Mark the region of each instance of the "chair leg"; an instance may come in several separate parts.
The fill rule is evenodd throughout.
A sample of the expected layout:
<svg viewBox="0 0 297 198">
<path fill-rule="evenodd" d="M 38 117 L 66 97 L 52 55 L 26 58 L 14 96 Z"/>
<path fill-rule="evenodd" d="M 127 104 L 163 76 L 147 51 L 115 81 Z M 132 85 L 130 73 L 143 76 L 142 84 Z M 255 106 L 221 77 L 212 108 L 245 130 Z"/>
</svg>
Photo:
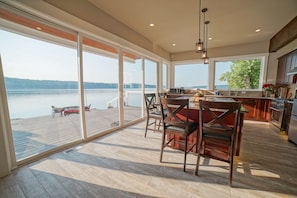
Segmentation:
<svg viewBox="0 0 297 198">
<path fill-rule="evenodd" d="M 230 157 L 230 163 L 229 178 L 229 185 L 231 188 L 232 184 L 233 172 L 233 151 L 232 154 Z"/>
<path fill-rule="evenodd" d="M 149 121 L 149 117 L 147 117 L 146 126 L 145 130 L 145 134 L 144 137 L 146 137 L 148 128 Z"/>
<path fill-rule="evenodd" d="M 186 171 L 186 159 L 187 155 L 188 141 L 188 137 L 184 137 L 186 138 L 185 141 L 184 155 L 184 168 L 183 169 L 185 173 Z"/>
<path fill-rule="evenodd" d="M 157 119 L 154 119 L 154 131 L 153 129 L 154 133 L 155 133 L 157 125 Z"/>
<path fill-rule="evenodd" d="M 163 152 L 165 145 L 165 135 L 166 137 L 165 132 L 164 130 L 163 132 L 161 145 L 160 158 L 160 162 L 162 162 Z"/>
<path fill-rule="evenodd" d="M 160 131 L 161 122 L 163 121 L 159 120 L 158 131 Z"/>
<path fill-rule="evenodd" d="M 195 175 L 198 175 L 199 166 L 200 162 L 200 155 L 202 144 L 202 137 L 199 138 L 199 139 L 197 151 L 197 159 L 196 166 Z"/>
</svg>

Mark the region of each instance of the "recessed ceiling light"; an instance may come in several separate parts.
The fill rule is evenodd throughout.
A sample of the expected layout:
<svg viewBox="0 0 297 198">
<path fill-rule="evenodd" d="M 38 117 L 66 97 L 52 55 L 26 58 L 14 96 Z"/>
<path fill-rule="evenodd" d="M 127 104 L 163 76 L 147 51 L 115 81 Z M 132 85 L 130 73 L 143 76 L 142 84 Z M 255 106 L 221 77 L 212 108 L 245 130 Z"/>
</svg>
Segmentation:
<svg viewBox="0 0 297 198">
<path fill-rule="evenodd" d="M 173 42 L 172 46 L 176 46 L 175 42 L 174 44 Z"/>
<path fill-rule="evenodd" d="M 42 30 L 42 28 L 38 26 L 38 27 L 35 28 L 38 30 Z"/>
<path fill-rule="evenodd" d="M 212 37 L 209 37 L 208 40 L 212 40 Z"/>
<path fill-rule="evenodd" d="M 260 32 L 262 30 L 260 29 L 256 29 L 255 32 Z"/>
<path fill-rule="evenodd" d="M 151 27 L 153 27 L 156 26 L 152 23 L 148 25 Z"/>
</svg>

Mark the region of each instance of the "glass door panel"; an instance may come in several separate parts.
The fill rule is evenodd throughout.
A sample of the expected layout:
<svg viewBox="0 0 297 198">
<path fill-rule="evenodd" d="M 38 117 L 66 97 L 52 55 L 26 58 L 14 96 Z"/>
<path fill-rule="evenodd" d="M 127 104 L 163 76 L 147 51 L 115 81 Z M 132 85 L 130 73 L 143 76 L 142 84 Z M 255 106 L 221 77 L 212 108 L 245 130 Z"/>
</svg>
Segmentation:
<svg viewBox="0 0 297 198">
<path fill-rule="evenodd" d="M 84 84 L 84 94 L 85 106 L 90 106 L 90 110 L 85 113 L 86 117 L 86 121 L 87 135 L 90 136 L 98 134 L 112 128 L 119 126 L 119 106 L 118 83 L 118 57 L 117 50 L 111 47 L 92 39 L 84 37 L 83 40 L 83 62 Z"/>
<path fill-rule="evenodd" d="M 157 63 L 147 59 L 145 59 L 145 92 L 148 93 L 152 92 L 155 93 L 157 92 Z"/>
<path fill-rule="evenodd" d="M 124 75 L 124 122 L 127 123 L 134 120 L 138 119 L 142 117 L 141 106 L 142 108 L 142 59 L 139 57 L 130 53 L 126 52 L 123 53 L 124 57 L 124 65 L 123 63 L 124 69 L 123 67 Z"/>
</svg>

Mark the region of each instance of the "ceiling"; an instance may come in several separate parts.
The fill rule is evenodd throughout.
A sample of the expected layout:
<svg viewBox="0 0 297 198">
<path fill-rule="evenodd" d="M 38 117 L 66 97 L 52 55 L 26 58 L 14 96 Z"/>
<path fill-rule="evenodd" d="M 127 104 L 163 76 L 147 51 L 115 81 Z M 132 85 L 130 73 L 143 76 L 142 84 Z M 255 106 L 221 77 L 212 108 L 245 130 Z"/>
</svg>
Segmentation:
<svg viewBox="0 0 297 198">
<path fill-rule="evenodd" d="M 170 53 L 174 53 L 194 50 L 195 44 L 198 39 L 198 34 L 199 0 L 87 0 L 92 4 L 123 23 L 150 40 Z M 272 37 L 295 17 L 297 12 L 297 0 L 201 0 L 202 8 L 208 8 L 205 19 L 210 21 L 208 28 L 208 35 L 213 38 L 208 44 L 208 48 L 212 48 L 265 41 L 269 41 Z M 258 28 L 262 30 L 257 33 L 254 31 Z M 149 26 L 150 23 L 155 23 L 154 27 Z M 203 25 L 203 18 L 201 18 L 202 23 Z"/>
</svg>

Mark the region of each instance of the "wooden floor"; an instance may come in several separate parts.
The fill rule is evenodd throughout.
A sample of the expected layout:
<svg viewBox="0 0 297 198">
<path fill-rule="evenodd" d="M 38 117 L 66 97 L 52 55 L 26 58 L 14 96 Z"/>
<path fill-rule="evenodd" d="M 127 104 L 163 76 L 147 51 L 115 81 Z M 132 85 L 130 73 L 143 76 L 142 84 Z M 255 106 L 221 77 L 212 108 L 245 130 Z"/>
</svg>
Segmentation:
<svg viewBox="0 0 297 198">
<path fill-rule="evenodd" d="M 183 172 L 183 153 L 166 147 L 163 158 L 166 163 L 159 163 L 161 134 L 149 132 L 147 138 L 144 138 L 144 122 L 136 125 L 65 151 L 40 160 L 15 170 L 12 174 L 0 180 L 0 197 L 81 197 L 192 197 L 218 197 L 222 198 L 229 197 L 297 197 L 297 146 L 287 141 L 287 135 L 281 133 L 274 127 L 267 123 L 249 122 L 244 123 L 242 144 L 240 156 L 235 158 L 233 184 L 232 188 L 228 186 L 228 172 L 226 163 L 202 158 L 198 177 L 194 175 L 196 156 L 192 154 L 188 155 L 187 172 Z"/>
</svg>

